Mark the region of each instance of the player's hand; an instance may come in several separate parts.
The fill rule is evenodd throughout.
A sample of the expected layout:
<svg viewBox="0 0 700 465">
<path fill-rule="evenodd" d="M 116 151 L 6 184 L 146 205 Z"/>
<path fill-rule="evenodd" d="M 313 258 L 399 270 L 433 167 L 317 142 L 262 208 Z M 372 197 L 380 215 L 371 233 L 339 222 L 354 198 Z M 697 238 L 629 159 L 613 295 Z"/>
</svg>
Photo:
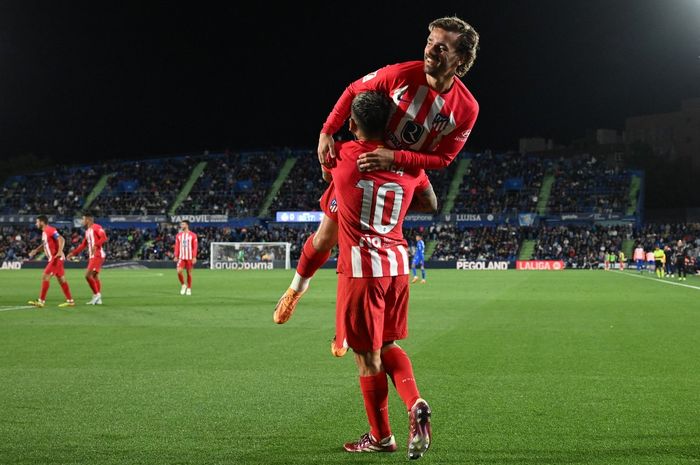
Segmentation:
<svg viewBox="0 0 700 465">
<path fill-rule="evenodd" d="M 28 253 L 28 258 L 32 258 L 36 255 L 36 251 L 33 250 Z"/>
<path fill-rule="evenodd" d="M 63 251 L 59 251 L 56 258 L 60 260 L 65 260 L 65 255 Z"/>
<path fill-rule="evenodd" d="M 335 148 L 335 142 L 332 135 L 321 133 L 319 137 L 319 142 L 317 151 L 319 162 L 320 164 L 329 167 L 333 165 L 329 162 L 329 158 L 332 159 L 336 157 Z"/>
<path fill-rule="evenodd" d="M 173 259 L 174 262 L 178 262 L 179 260 L 180 259 L 176 257 L 174 258 Z"/>
<path fill-rule="evenodd" d="M 193 257 L 192 262 L 193 265 L 197 263 L 197 259 L 195 257 L 194 259 Z"/>
<path fill-rule="evenodd" d="M 393 150 L 379 147 L 372 152 L 361 154 L 357 162 L 358 167 L 361 172 L 367 172 L 379 170 L 387 170 L 391 169 L 394 163 L 395 156 Z"/>
</svg>

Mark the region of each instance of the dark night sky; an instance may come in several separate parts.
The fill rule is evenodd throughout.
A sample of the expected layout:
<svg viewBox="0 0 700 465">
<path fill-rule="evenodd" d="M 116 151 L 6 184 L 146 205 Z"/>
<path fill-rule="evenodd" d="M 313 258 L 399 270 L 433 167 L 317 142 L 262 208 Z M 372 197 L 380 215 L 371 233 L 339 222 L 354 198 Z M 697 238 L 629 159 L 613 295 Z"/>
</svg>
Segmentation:
<svg viewBox="0 0 700 465">
<path fill-rule="evenodd" d="M 531 1 L 456 2 L 447 7 L 431 2 L 371 2 L 373 10 L 362 10 L 344 2 L 307 12 L 293 6 L 273 7 L 267 2 L 254 2 L 259 7 L 233 5 L 226 7 L 150 5 L 89 4 L 86 8 L 2 2 L 0 6 L 0 155 L 4 157 L 32 153 L 62 160 L 146 156 L 215 149 L 281 146 L 315 146 L 320 125 L 347 83 L 385 64 L 421 58 L 429 20 L 454 12 L 474 25 L 481 35 L 482 45 L 475 66 L 464 80 L 481 104 L 481 113 L 468 147 L 472 149 L 516 147 L 518 137 L 541 135 L 563 142 L 582 135 L 588 127 L 622 127 L 626 115 L 675 110 L 683 97 L 700 96 L 700 0 L 594 1 Z"/>
</svg>

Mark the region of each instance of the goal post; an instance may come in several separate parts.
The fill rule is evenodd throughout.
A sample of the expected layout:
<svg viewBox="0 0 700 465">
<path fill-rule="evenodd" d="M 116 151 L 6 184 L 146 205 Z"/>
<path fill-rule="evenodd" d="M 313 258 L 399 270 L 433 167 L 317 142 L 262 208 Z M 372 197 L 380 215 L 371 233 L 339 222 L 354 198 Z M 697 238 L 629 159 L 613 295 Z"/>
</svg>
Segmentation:
<svg viewBox="0 0 700 465">
<path fill-rule="evenodd" d="M 210 247 L 210 269 L 251 270 L 291 269 L 291 243 L 287 242 L 211 242 Z"/>
</svg>

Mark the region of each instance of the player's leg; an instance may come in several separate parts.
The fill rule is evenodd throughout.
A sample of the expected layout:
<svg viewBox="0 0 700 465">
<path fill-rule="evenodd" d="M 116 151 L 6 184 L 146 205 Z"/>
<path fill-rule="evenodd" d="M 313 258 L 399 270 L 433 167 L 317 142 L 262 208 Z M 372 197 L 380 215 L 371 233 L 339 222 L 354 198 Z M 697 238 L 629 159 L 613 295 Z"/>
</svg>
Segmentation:
<svg viewBox="0 0 700 465">
<path fill-rule="evenodd" d="M 75 305 L 68 283 L 65 277 L 65 273 L 63 263 L 61 261 L 55 274 L 55 275 L 61 287 L 65 297 L 66 297 L 66 302 L 59 304 L 59 307 L 71 307 Z"/>
<path fill-rule="evenodd" d="M 183 260 L 179 260 L 176 267 L 178 279 L 181 285 L 180 295 L 185 295 L 187 287 L 183 273 L 184 267 L 184 262 Z"/>
<path fill-rule="evenodd" d="M 412 277 L 413 275 L 412 283 L 416 283 L 418 280 L 419 279 L 417 275 L 417 265 L 418 263 L 414 256 L 414 258 L 411 263 Z"/>
<path fill-rule="evenodd" d="M 51 263 L 45 269 L 42 277 L 39 298 L 35 300 L 28 301 L 29 304 L 39 308 L 44 307 L 47 294 L 48 290 L 50 286 L 50 280 L 52 275 L 52 271 L 50 271 Z"/>
<path fill-rule="evenodd" d="M 388 415 L 388 384 L 386 374 L 383 368 L 380 355 L 384 312 L 384 293 L 390 282 L 388 278 L 370 279 L 354 279 L 339 275 L 338 280 L 336 314 L 336 321 L 342 321 L 341 327 L 345 331 L 348 344 L 354 351 L 365 408 L 371 431 L 358 440 L 344 444 L 344 449 L 349 452 L 392 452 L 396 450 L 396 443 L 391 431 Z"/>
<path fill-rule="evenodd" d="M 338 223 L 330 218 L 324 215 L 317 231 L 307 239 L 304 247 L 292 281 L 288 289 L 278 302 L 272 319 L 278 324 L 282 324 L 290 319 L 299 300 L 308 288 L 310 280 L 318 269 L 328 260 L 332 248 L 337 244 L 338 228 Z"/>
<path fill-rule="evenodd" d="M 422 278 L 421 282 L 424 283 L 426 283 L 426 274 L 425 265 L 424 261 L 421 261 L 421 274 Z"/>
<path fill-rule="evenodd" d="M 396 442 L 391 430 L 388 414 L 388 384 L 386 374 L 381 365 L 380 350 L 363 352 L 355 352 L 355 358 L 359 373 L 360 387 L 362 392 L 367 418 L 370 425 L 370 432 L 364 435 L 357 441 L 346 443 L 343 448 L 349 452 L 392 452 L 397 449 Z"/>
<path fill-rule="evenodd" d="M 92 272 L 87 268 L 85 274 L 85 279 L 89 286 L 92 292 L 92 296 L 90 301 L 86 303 L 89 305 L 93 305 L 96 300 L 97 290 L 96 285 L 94 281 L 92 276 Z"/>
<path fill-rule="evenodd" d="M 431 410 L 428 404 L 420 395 L 409 356 L 395 341 L 405 338 L 407 334 L 408 284 L 407 276 L 392 277 L 392 285 L 386 294 L 386 309 L 384 321 L 383 343 L 381 353 L 382 365 L 392 381 L 409 414 L 409 429 L 408 458 L 413 459 L 418 459 L 427 451 L 431 443 Z"/>
<path fill-rule="evenodd" d="M 187 282 L 186 295 L 191 295 L 192 279 L 193 265 L 191 260 L 188 260 L 186 266 L 187 278 Z"/>
</svg>

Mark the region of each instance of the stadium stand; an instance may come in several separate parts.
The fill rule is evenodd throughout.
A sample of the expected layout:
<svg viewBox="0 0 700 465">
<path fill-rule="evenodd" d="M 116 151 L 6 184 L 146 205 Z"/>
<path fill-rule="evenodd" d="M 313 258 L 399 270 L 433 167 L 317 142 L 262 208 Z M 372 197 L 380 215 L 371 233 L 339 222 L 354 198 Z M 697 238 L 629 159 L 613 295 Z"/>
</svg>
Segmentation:
<svg viewBox="0 0 700 465">
<path fill-rule="evenodd" d="M 558 159 L 555 171 L 555 182 L 553 186 L 548 207 L 550 212 L 556 214 L 575 212 L 606 213 L 625 212 L 629 203 L 629 192 L 632 175 L 618 166 L 606 164 L 589 155 L 582 155 L 569 159 Z"/>
<path fill-rule="evenodd" d="M 516 259 L 522 236 L 526 229 L 506 225 L 494 227 L 472 228 L 458 228 L 455 224 L 438 223 L 426 228 L 411 228 L 406 231 L 405 235 L 410 244 L 414 244 L 416 234 L 421 234 L 425 239 L 436 242 L 436 247 L 432 256 L 433 260 L 445 261 L 449 260 L 490 261 L 511 261 Z"/>
<path fill-rule="evenodd" d="M 31 227 L 31 215 L 45 213 L 70 222 L 77 215 L 100 179 L 107 184 L 89 208 L 101 220 L 113 215 L 164 215 L 177 206 L 176 197 L 185 198 L 176 210 L 179 215 L 215 214 L 228 217 L 229 221 L 220 225 L 194 225 L 193 230 L 200 236 L 199 259 L 208 260 L 210 242 L 292 242 L 292 259 L 297 259 L 305 240 L 318 226 L 313 223 L 266 223 L 270 218 L 256 218 L 263 204 L 271 201 L 270 216 L 280 210 L 302 211 L 319 210 L 318 199 L 326 187 L 314 151 L 277 150 L 264 152 L 206 154 L 154 160 L 98 164 L 93 166 L 61 167 L 48 171 L 11 177 L 4 182 L 0 195 L 0 216 L 5 215 L 0 230 L 0 261 L 25 260 L 28 251 L 39 244 L 41 234 Z M 700 253 L 700 224 L 674 224 L 633 226 L 628 217 L 626 224 L 566 223 L 560 215 L 571 212 L 630 214 L 629 206 L 638 204 L 633 197 L 640 188 L 640 171 L 633 174 L 609 159 L 601 160 L 586 154 L 563 158 L 548 158 L 543 156 L 485 152 L 480 154 L 463 154 L 465 176 L 458 172 L 456 162 L 444 170 L 428 172 L 439 199 L 443 200 L 452 184 L 455 197 L 454 213 L 500 214 L 504 220 L 476 226 L 459 223 L 440 216 L 430 226 L 406 228 L 406 236 L 411 244 L 417 231 L 433 246 L 431 259 L 440 261 L 463 260 L 513 261 L 517 258 L 524 242 L 533 248 L 532 259 L 563 259 L 570 268 L 596 267 L 604 250 L 621 250 L 639 242 L 649 250 L 656 244 L 674 243 L 681 239 L 691 246 L 691 256 L 695 259 Z M 110 260 L 171 260 L 176 226 L 147 220 L 141 225 L 106 226 L 110 240 L 106 248 Z M 544 179 L 551 188 L 546 210 L 552 217 L 540 214 L 540 225 L 520 226 L 516 214 L 536 211 Z M 82 239 L 81 229 L 64 227 L 62 231 L 72 248 Z M 26 215 L 23 223 L 12 222 L 12 215 Z M 276 194 L 269 187 L 282 185 Z M 289 171 L 281 170 L 282 165 L 291 167 Z M 182 188 L 189 178 L 188 188 Z"/>
<path fill-rule="evenodd" d="M 607 251 L 621 251 L 623 241 L 632 237 L 633 232 L 631 226 L 612 226 L 588 225 L 582 226 L 568 225 L 570 226 L 542 227 L 536 233 L 537 240 L 533 258 L 540 260 L 563 260 L 570 268 L 593 268 L 604 261 L 603 255 Z"/>
<path fill-rule="evenodd" d="M 96 166 L 76 167 L 58 167 L 53 170 L 45 172 L 11 177 L 3 185 L 0 197 L 0 212 L 6 214 L 29 214 L 40 212 L 47 214 L 65 215 L 72 214 L 83 206 L 85 199 L 99 178 L 101 170 L 105 169 L 105 164 Z"/>
<path fill-rule="evenodd" d="M 494 154 L 489 152 L 474 155 L 470 166 L 464 178 L 460 191 L 455 201 L 454 209 L 455 213 L 478 213 L 497 214 L 527 212 L 535 211 L 543 178 L 547 168 L 547 162 L 533 155 L 523 155 L 516 153 Z"/>
<path fill-rule="evenodd" d="M 296 210 L 301 211 L 316 211 L 320 210 L 319 203 L 319 199 L 324 191 L 327 187 L 327 183 L 322 178 L 321 169 L 316 154 L 310 151 L 307 154 L 298 156 L 295 164 L 272 203 L 272 211 Z"/>
<path fill-rule="evenodd" d="M 151 160 L 123 163 L 116 167 L 116 174 L 110 178 L 106 187 L 89 208 L 96 216 L 121 215 L 144 215 L 165 214 L 190 174 L 196 161 L 191 157 L 180 157 L 168 159 Z"/>
<path fill-rule="evenodd" d="M 275 179 L 284 159 L 280 153 L 272 152 L 262 153 L 228 153 L 207 158 L 207 166 L 198 179 L 192 190 L 182 204 L 178 208 L 177 212 L 187 214 L 223 214 L 233 217 L 248 217 L 257 216 L 260 207 L 270 186 Z"/>
</svg>

